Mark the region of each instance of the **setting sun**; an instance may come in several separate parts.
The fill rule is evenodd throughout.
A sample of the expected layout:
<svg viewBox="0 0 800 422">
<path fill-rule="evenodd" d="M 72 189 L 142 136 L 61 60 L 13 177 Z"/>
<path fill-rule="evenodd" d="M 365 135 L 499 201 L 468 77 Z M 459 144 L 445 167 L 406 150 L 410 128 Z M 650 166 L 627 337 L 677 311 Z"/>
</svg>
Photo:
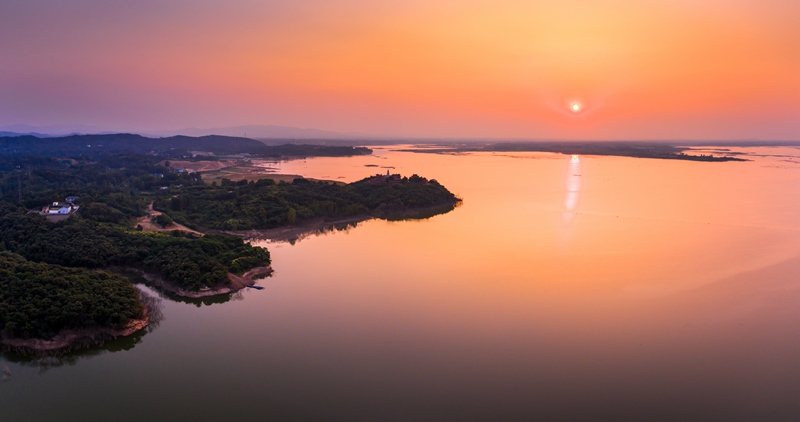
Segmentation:
<svg viewBox="0 0 800 422">
<path fill-rule="evenodd" d="M 578 103 L 573 103 L 570 107 L 573 112 L 579 112 L 581 109 L 581 105 Z"/>
</svg>

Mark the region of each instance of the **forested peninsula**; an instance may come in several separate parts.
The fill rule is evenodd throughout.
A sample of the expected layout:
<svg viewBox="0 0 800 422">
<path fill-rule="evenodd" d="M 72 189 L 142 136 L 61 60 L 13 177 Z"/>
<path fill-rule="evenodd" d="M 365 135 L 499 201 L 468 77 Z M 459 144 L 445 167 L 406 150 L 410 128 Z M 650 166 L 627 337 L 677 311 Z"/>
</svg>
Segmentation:
<svg viewBox="0 0 800 422">
<path fill-rule="evenodd" d="M 111 338 L 129 335 L 149 325 L 148 309 L 140 302 L 139 292 L 123 277 L 111 273 L 32 262 L 17 254 L 0 251 L 0 348 L 25 352 L 30 349 L 55 352 L 69 348 L 75 344 L 90 345 Z"/>
<path fill-rule="evenodd" d="M 132 135 L 98 135 L 43 139 L 0 138 L 0 270 L 3 274 L 0 295 L 0 338 L 5 349 L 45 351 L 63 350 L 126 334 L 147 326 L 147 309 L 128 276 L 142 277 L 155 288 L 190 298 L 226 294 L 252 284 L 255 278 L 271 272 L 269 250 L 246 243 L 238 231 L 291 227 L 314 219 L 333 220 L 346 217 L 413 218 L 449 211 L 461 200 L 436 181 L 419 176 L 377 175 L 349 184 L 296 178 L 290 182 L 267 179 L 204 181 L 201 173 L 170 167 L 170 162 L 197 161 L 232 153 L 224 159 L 240 163 L 252 155 L 290 157 L 317 155 L 358 155 L 372 152 L 362 147 L 320 147 L 312 145 L 270 147 L 244 138 L 229 139 L 221 137 L 149 139 Z"/>
<path fill-rule="evenodd" d="M 209 230 L 235 231 L 240 230 L 262 230 L 297 224 L 313 219 L 335 219 L 357 216 L 365 216 L 392 219 L 423 217 L 452 210 L 461 200 L 436 181 L 415 175 L 404 177 L 397 175 L 375 175 L 350 184 L 342 184 L 323 181 L 311 181 L 300 178 L 290 183 L 279 183 L 266 179 L 255 182 L 237 182 L 225 181 L 220 185 L 194 185 L 169 198 L 163 197 L 155 201 L 154 207 L 170 216 L 172 220 L 188 227 L 202 231 Z"/>
</svg>

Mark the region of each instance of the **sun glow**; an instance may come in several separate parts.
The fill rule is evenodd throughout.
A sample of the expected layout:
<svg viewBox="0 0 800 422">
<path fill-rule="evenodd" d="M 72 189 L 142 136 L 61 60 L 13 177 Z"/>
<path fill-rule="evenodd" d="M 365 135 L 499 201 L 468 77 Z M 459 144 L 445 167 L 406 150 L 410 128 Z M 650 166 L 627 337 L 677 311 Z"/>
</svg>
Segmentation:
<svg viewBox="0 0 800 422">
<path fill-rule="evenodd" d="M 579 112 L 581 109 L 581 105 L 578 103 L 572 103 L 570 107 L 570 109 L 574 112 Z"/>
</svg>

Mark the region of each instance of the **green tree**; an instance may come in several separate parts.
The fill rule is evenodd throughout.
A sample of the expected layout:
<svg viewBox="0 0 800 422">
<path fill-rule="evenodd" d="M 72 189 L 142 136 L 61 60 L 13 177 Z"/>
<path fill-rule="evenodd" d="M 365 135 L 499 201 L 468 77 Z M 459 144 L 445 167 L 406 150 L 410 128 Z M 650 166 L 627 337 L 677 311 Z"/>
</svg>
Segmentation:
<svg viewBox="0 0 800 422">
<path fill-rule="evenodd" d="M 157 216 L 152 218 L 152 222 L 163 228 L 166 227 L 170 226 L 174 224 L 174 221 L 168 215 L 164 214 L 161 214 Z"/>
</svg>

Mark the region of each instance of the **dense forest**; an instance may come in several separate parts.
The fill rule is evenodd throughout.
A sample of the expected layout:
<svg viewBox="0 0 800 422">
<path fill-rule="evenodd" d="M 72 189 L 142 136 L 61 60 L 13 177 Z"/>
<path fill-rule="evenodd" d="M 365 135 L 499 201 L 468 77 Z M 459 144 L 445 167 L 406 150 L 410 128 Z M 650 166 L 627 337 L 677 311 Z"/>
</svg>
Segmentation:
<svg viewBox="0 0 800 422">
<path fill-rule="evenodd" d="M 72 267 L 97 268 L 117 266 L 138 268 L 161 275 L 167 281 L 186 290 L 198 290 L 204 287 L 216 287 L 228 283 L 228 272 L 240 274 L 253 268 L 270 264 L 269 252 L 265 249 L 251 246 L 238 237 L 214 234 L 199 236 L 179 231 L 165 232 L 144 232 L 121 225 L 97 222 L 76 216 L 57 223 L 48 223 L 43 216 L 27 213 L 22 207 L 12 211 L 4 210 L 0 216 L 0 247 L 13 251 L 33 261 Z"/>
<path fill-rule="evenodd" d="M 125 278 L 111 273 L 32 262 L 19 255 L 0 251 L 0 335 L 20 338 L 50 338 L 62 330 L 92 327 L 123 327 L 129 320 L 141 317 L 144 308 L 138 301 L 138 292 Z"/>
<path fill-rule="evenodd" d="M 236 230 L 267 229 L 298 223 L 304 220 L 321 217 L 326 219 L 362 215 L 368 215 L 385 218 L 408 216 L 410 211 L 439 207 L 449 210 L 460 200 L 436 181 L 414 175 L 405 179 L 398 176 L 388 180 L 372 177 L 347 185 L 321 181 L 310 181 L 306 179 L 296 179 L 291 183 L 279 183 L 266 179 L 255 182 L 240 181 L 235 183 L 224 179 L 221 185 L 194 185 L 182 189 L 180 194 L 169 197 L 161 197 L 155 201 L 154 208 L 168 214 L 172 220 L 196 229 Z"/>
<path fill-rule="evenodd" d="M 128 216 L 141 216 L 149 202 L 149 195 L 168 195 L 168 192 L 161 192 L 161 187 L 184 186 L 202 182 L 197 173 L 181 173 L 173 172 L 158 163 L 164 159 L 158 157 L 138 155 L 120 155 L 94 160 L 26 156 L 13 159 L 0 159 L 0 200 L 16 204 L 20 201 L 28 209 L 38 208 L 56 201 L 63 201 L 66 196 L 80 196 L 82 204 L 99 203 L 118 211 L 124 215 L 110 218 L 120 221 Z"/>
</svg>

